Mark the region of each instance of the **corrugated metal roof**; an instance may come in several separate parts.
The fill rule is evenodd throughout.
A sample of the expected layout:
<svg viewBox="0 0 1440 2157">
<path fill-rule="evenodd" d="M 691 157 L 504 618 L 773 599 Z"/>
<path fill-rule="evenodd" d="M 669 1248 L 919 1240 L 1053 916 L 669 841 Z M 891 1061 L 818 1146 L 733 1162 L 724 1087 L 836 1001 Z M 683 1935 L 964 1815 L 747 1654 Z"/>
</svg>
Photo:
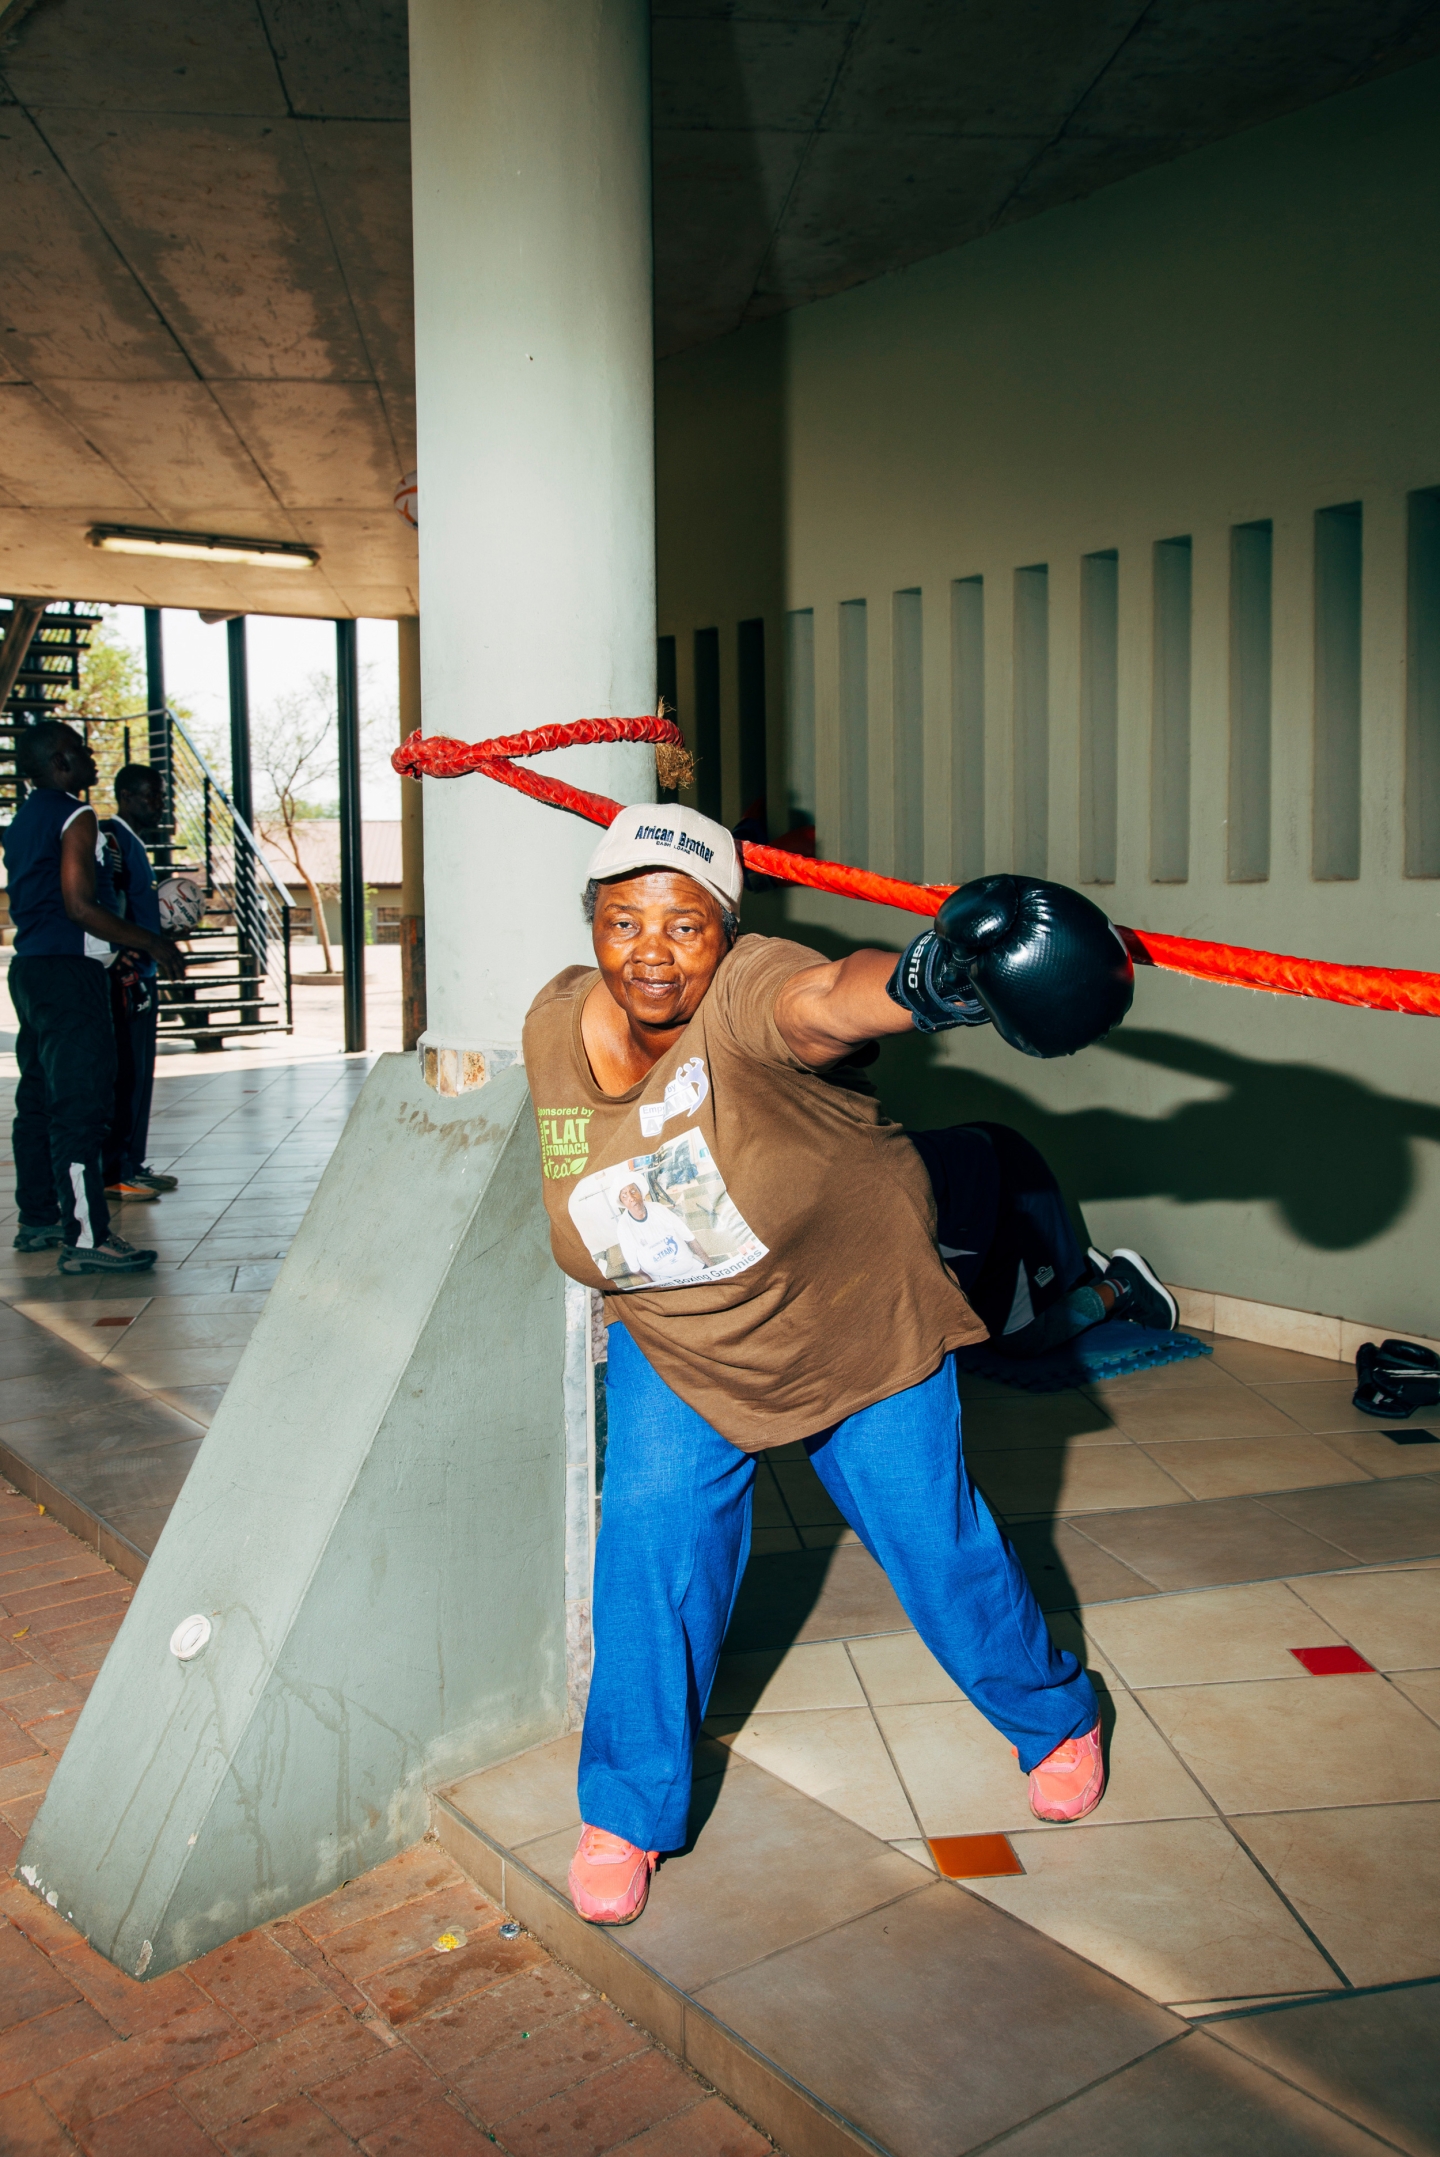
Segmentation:
<svg viewBox="0 0 1440 2157">
<path fill-rule="evenodd" d="M 362 845 L 365 882 L 378 888 L 398 887 L 401 882 L 401 822 L 397 820 L 366 820 L 362 822 Z M 319 885 L 339 883 L 339 819 L 317 818 L 304 820 L 295 827 L 301 858 L 312 879 Z M 303 888 L 294 863 L 285 848 L 276 842 L 274 824 L 262 819 L 261 834 L 262 850 L 268 866 L 287 888 Z"/>
</svg>

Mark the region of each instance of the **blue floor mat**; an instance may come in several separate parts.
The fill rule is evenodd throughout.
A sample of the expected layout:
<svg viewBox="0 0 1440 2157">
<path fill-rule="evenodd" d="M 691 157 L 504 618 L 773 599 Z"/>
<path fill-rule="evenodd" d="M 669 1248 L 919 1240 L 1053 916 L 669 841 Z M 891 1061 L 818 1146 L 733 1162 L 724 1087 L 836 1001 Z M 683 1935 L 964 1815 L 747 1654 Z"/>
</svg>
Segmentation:
<svg viewBox="0 0 1440 2157">
<path fill-rule="evenodd" d="M 1046 1355 L 1028 1360 L 998 1354 L 989 1344 L 957 1350 L 956 1361 L 959 1370 L 1033 1392 L 1059 1391 L 1153 1367 L 1212 1353 L 1210 1346 L 1182 1332 L 1166 1332 L 1144 1328 L 1129 1321 L 1111 1319 Z"/>
</svg>

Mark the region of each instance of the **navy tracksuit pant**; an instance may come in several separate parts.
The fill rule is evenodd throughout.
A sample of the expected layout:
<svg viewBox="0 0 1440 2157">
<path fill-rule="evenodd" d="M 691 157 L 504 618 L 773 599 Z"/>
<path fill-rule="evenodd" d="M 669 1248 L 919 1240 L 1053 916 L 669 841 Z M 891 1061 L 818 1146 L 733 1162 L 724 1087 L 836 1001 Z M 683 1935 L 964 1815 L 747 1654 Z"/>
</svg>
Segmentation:
<svg viewBox="0 0 1440 2157">
<path fill-rule="evenodd" d="M 110 1231 L 104 1188 L 103 1149 L 114 1108 L 117 1061 L 107 968 L 82 956 L 14 956 L 9 967 L 9 992 L 20 1023 L 16 1046 L 19 1074 L 12 1131 L 18 1208 L 22 1223 L 36 1227 L 61 1222 L 67 1244 L 87 1249 L 104 1243 Z"/>
</svg>

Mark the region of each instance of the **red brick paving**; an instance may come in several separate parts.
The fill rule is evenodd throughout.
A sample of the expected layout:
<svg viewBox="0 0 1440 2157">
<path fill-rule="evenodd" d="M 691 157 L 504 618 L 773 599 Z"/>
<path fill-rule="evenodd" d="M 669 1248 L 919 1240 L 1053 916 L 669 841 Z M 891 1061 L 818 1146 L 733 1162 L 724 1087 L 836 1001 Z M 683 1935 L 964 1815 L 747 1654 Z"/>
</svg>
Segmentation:
<svg viewBox="0 0 1440 2157">
<path fill-rule="evenodd" d="M 528 1937 L 500 1938 L 503 1916 L 434 1844 L 420 1844 L 315 1904 L 145 1985 L 121 1974 L 11 1874 L 50 1773 L 130 1596 L 128 1586 L 37 1508 L 0 1483 L 0 2152 L 5 2157 L 216 2157 L 481 2157 L 774 2157 L 768 2140 Z M 442 1933 L 462 1943 L 438 1952 Z"/>
</svg>

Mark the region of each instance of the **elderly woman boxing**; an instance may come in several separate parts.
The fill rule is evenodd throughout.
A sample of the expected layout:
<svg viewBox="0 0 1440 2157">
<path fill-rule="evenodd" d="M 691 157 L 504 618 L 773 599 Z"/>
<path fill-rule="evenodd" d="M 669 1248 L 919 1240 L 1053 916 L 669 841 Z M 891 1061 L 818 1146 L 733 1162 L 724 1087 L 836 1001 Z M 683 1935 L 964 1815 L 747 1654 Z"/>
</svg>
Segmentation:
<svg viewBox="0 0 1440 2157">
<path fill-rule="evenodd" d="M 597 964 L 560 973 L 533 1002 L 523 1037 L 556 1260 L 570 1277 L 604 1293 L 609 1324 L 607 1474 L 594 1580 L 594 1665 L 578 1777 L 583 1829 L 568 1881 L 576 1909 L 593 1922 L 626 1923 L 643 1908 L 658 1855 L 685 1843 L 693 1748 L 748 1551 L 755 1453 L 801 1440 L 835 1505 L 885 1571 L 922 1639 L 975 1706 L 1013 1743 L 1040 1818 L 1076 1820 L 1098 1803 L 1104 1779 L 1095 1693 L 1075 1657 L 1055 1646 L 1017 1559 L 966 1474 L 952 1352 L 986 1333 L 937 1251 L 935 1206 L 922 1158 L 845 1061 L 876 1036 L 990 1023 L 1027 1054 L 1072 1053 L 1122 1018 L 1133 993 L 1129 956 L 1100 910 L 1064 887 L 1004 876 L 963 887 L 904 954 L 864 949 L 831 964 L 797 943 L 737 932 L 743 872 L 729 831 L 677 805 L 623 809 L 596 848 L 585 895 Z"/>
</svg>

